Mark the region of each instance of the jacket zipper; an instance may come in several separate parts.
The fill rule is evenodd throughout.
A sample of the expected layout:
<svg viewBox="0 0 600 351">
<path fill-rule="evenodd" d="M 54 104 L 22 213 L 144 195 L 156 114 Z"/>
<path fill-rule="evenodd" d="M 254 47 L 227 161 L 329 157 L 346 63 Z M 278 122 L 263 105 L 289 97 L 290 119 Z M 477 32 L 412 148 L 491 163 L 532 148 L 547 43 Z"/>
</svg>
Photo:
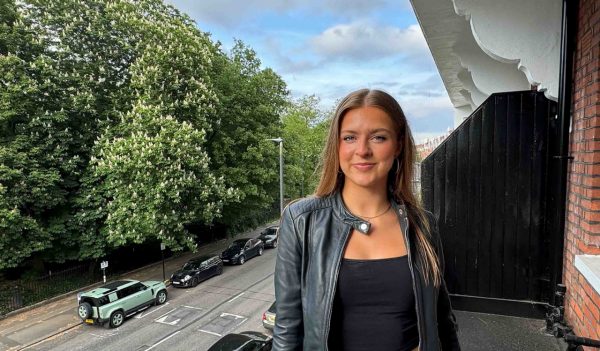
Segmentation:
<svg viewBox="0 0 600 351">
<path fill-rule="evenodd" d="M 417 326 L 419 334 L 419 343 L 418 350 L 423 351 L 421 347 L 422 341 L 425 337 L 422 332 L 421 323 L 422 318 L 420 318 L 419 304 L 420 298 L 416 290 L 415 275 L 413 269 L 413 264 L 411 256 L 411 249 L 409 237 L 408 232 L 409 234 L 409 223 L 406 219 L 406 231 L 403 233 L 406 241 L 408 258 L 409 263 L 409 267 L 412 277 L 412 283 L 413 291 L 415 298 L 415 303 L 417 318 Z M 399 220 L 405 220 L 403 217 Z"/>
<path fill-rule="evenodd" d="M 337 259 L 336 270 L 334 271 L 333 290 L 330 296 L 329 300 L 328 315 L 326 327 L 325 332 L 325 339 L 324 337 L 325 345 L 325 349 L 328 351 L 328 340 L 330 328 L 331 318 L 333 306 L 333 302 L 337 286 L 337 282 L 341 261 L 350 233 L 353 230 L 351 225 L 346 232 L 343 243 L 342 248 L 339 253 Z"/>
</svg>

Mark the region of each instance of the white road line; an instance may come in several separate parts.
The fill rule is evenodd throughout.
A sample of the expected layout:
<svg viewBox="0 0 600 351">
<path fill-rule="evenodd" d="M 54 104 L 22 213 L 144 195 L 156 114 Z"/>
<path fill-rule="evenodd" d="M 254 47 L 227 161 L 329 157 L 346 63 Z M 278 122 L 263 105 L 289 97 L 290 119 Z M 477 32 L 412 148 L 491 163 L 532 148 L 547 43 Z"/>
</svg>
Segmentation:
<svg viewBox="0 0 600 351">
<path fill-rule="evenodd" d="M 203 308 L 196 307 L 184 305 L 182 305 L 182 307 L 191 308 L 189 309 L 203 310 Z"/>
<path fill-rule="evenodd" d="M 228 301 L 226 302 L 231 302 L 235 300 L 245 294 L 243 293 L 245 292 L 243 292 L 239 294 L 234 297 Z"/>
<path fill-rule="evenodd" d="M 160 323 L 174 326 L 175 325 L 181 321 L 181 319 L 177 319 L 171 322 L 166 322 L 166 319 L 169 317 L 167 316 L 164 317 L 156 320 L 154 321 Z"/>
<path fill-rule="evenodd" d="M 156 318 L 159 319 L 167 315 L 173 311 L 177 309 L 175 308 L 173 308 L 173 309 L 158 317 Z"/>
<path fill-rule="evenodd" d="M 178 334 L 182 330 L 178 331 L 165 338 L 151 346 L 147 349 L 144 351 L 148 351 L 152 349 L 165 341 Z"/>
<path fill-rule="evenodd" d="M 238 318 L 246 318 L 245 316 L 241 316 L 229 313 L 222 312 L 220 316 L 220 317 L 227 316 L 232 316 Z"/>
<path fill-rule="evenodd" d="M 169 304 L 168 302 L 154 309 L 147 313 L 144 313 L 136 315 L 134 318 L 140 319 L 148 315 L 165 307 Z"/>
<path fill-rule="evenodd" d="M 222 335 L 215 332 L 208 331 L 201 329 L 199 331 L 214 335 L 221 337 Z"/>
</svg>

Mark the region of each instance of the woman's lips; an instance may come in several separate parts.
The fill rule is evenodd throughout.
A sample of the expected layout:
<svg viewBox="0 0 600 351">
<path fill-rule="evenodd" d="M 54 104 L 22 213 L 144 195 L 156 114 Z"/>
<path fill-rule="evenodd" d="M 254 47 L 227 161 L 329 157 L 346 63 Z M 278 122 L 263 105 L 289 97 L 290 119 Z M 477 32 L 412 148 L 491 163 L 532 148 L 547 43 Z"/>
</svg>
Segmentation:
<svg viewBox="0 0 600 351">
<path fill-rule="evenodd" d="M 375 163 L 356 163 L 352 165 L 359 170 L 364 171 L 372 169 L 374 167 Z"/>
</svg>

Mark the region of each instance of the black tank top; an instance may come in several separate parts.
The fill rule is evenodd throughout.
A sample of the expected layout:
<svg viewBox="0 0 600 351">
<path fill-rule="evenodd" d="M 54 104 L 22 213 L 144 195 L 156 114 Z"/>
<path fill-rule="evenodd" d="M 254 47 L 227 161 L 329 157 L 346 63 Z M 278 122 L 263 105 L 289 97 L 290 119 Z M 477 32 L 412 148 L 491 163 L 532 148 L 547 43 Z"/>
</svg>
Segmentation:
<svg viewBox="0 0 600 351">
<path fill-rule="evenodd" d="M 330 351 L 408 351 L 418 347 L 419 339 L 414 295 L 407 255 L 400 257 L 384 259 L 367 260 L 343 259 L 341 263 L 334 302 L 328 343 Z"/>
</svg>

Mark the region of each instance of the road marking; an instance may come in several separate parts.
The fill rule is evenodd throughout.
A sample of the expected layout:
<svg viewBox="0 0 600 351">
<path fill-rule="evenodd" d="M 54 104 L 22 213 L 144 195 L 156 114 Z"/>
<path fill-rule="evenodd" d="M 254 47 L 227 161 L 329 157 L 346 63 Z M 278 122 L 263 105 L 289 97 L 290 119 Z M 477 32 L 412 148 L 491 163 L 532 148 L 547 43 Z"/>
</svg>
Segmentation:
<svg viewBox="0 0 600 351">
<path fill-rule="evenodd" d="M 220 316 L 221 317 L 228 316 L 232 316 L 236 318 L 236 319 L 239 318 L 246 318 L 245 316 L 241 316 L 229 313 L 222 312 Z"/>
<path fill-rule="evenodd" d="M 148 351 L 152 349 L 165 341 L 178 334 L 178 333 L 182 331 L 181 330 L 174 332 L 174 333 L 158 342 L 151 346 L 147 349 L 145 350 Z"/>
<path fill-rule="evenodd" d="M 201 329 L 199 331 L 210 334 L 215 335 L 219 337 L 223 336 L 222 335 L 215 332 L 208 331 Z"/>
<path fill-rule="evenodd" d="M 171 322 L 166 322 L 166 319 L 170 316 L 166 316 L 159 319 L 155 320 L 156 322 L 164 324 L 171 325 L 173 326 L 177 324 L 181 319 L 176 319 Z"/>
<path fill-rule="evenodd" d="M 175 308 L 173 308 L 173 309 L 158 317 L 157 319 L 159 319 L 167 315 L 177 309 Z M 156 322 L 156 319 L 155 320 Z"/>
<path fill-rule="evenodd" d="M 100 334 L 90 333 L 90 335 L 95 336 L 99 338 L 113 337 L 114 336 L 120 334 L 117 332 L 111 332 L 104 334 Z"/>
<path fill-rule="evenodd" d="M 239 294 L 234 297 L 228 301 L 227 301 L 228 303 L 233 301 L 242 296 L 243 294 L 244 296 L 244 292 L 243 292 Z"/>
<path fill-rule="evenodd" d="M 182 305 L 182 307 L 191 308 L 189 309 L 203 310 L 203 308 L 190 306 L 184 305 Z"/>
<path fill-rule="evenodd" d="M 166 336 L 164 340 L 167 338 L 169 338 L 176 333 L 178 333 L 182 330 L 187 328 L 211 313 L 222 306 L 227 302 L 225 301 L 224 301 L 215 306 L 209 310 L 198 316 L 184 325 L 180 326 L 178 330 L 173 332 L 174 334 L 169 334 L 171 335 Z M 251 289 L 255 286 L 263 282 L 268 279 L 274 275 L 274 273 L 270 273 L 268 274 L 262 278 L 254 282 L 254 283 L 247 287 L 247 291 Z M 148 351 L 149 349 L 145 350 Z"/>
<path fill-rule="evenodd" d="M 150 312 L 146 313 L 139 314 L 134 317 L 135 318 L 140 319 L 148 315 L 165 307 L 169 304 L 168 302 L 156 308 L 151 310 Z"/>
</svg>

